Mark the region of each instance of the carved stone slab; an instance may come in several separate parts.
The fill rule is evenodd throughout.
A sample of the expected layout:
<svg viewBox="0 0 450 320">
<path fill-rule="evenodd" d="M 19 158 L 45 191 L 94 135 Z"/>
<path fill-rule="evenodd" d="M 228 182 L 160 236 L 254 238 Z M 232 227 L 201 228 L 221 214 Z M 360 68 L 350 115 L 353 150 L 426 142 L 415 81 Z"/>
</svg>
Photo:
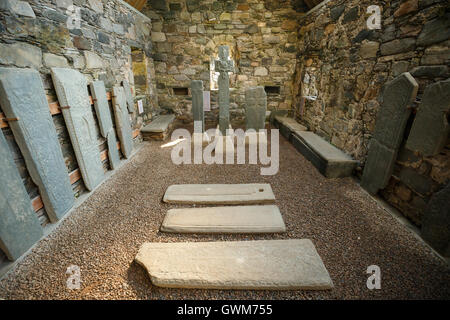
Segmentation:
<svg viewBox="0 0 450 320">
<path fill-rule="evenodd" d="M 108 155 L 111 168 L 115 170 L 118 166 L 120 162 L 120 156 L 119 152 L 117 148 L 117 141 L 115 133 L 112 127 L 107 136 Z"/>
<path fill-rule="evenodd" d="M 250 88 L 245 91 L 246 111 L 246 130 L 253 129 L 257 131 L 265 128 L 265 122 L 267 107 L 267 96 L 263 86 L 259 86 Z"/>
<path fill-rule="evenodd" d="M 222 133 L 222 135 L 226 136 L 226 131 L 229 127 L 230 123 L 229 115 L 230 99 L 229 80 L 229 76 L 228 72 L 233 71 L 234 65 L 233 61 L 229 59 L 229 47 L 224 45 L 219 47 L 219 60 L 215 60 L 215 67 L 216 71 L 220 73 L 218 80 L 219 94 L 218 98 L 219 110 L 219 128 Z"/>
<path fill-rule="evenodd" d="M 413 124 L 407 141 L 406 148 L 415 151 L 419 151 L 422 155 L 429 156 L 433 156 L 440 152 L 446 143 L 450 128 L 447 119 L 448 113 L 450 110 L 450 78 L 430 85 L 426 88 L 418 111 Z"/>
<path fill-rule="evenodd" d="M 192 106 L 193 117 L 194 123 L 194 130 L 196 133 L 200 133 L 204 132 L 205 128 L 204 119 L 204 112 L 203 89 L 203 80 L 192 80 L 191 83 Z M 201 123 L 201 128 L 196 128 L 195 123 Z"/>
<path fill-rule="evenodd" d="M 127 160 L 131 155 L 133 147 L 132 133 L 129 116 L 127 109 L 127 104 L 125 95 L 123 87 L 115 86 L 113 89 L 113 105 L 116 123 L 116 127 L 121 145 L 121 150 L 124 156 Z"/>
<path fill-rule="evenodd" d="M 38 71 L 29 69 L 14 69 L 0 68 L 0 101 L 4 112 L 7 118 L 18 118 L 17 122 L 11 120 L 9 124 L 24 158 L 28 170 L 33 181 L 39 188 L 40 194 L 51 222 L 57 221 L 66 214 L 73 205 L 74 201 L 74 195 L 60 145 L 57 137 L 57 133 L 50 113 L 41 78 Z"/>
<path fill-rule="evenodd" d="M 280 212 L 276 205 L 262 205 L 260 206 L 234 206 L 218 207 L 196 208 L 190 208 L 170 209 L 165 216 L 161 229 L 162 232 L 183 233 L 278 233 L 285 232 L 286 228 Z"/>
<path fill-rule="evenodd" d="M 270 184 L 185 184 L 181 185 L 172 185 L 167 188 L 163 201 L 168 203 L 189 204 L 250 204 L 271 203 L 275 203 L 275 197 L 271 188 Z"/>
<path fill-rule="evenodd" d="M 132 96 L 131 88 L 127 80 L 123 80 L 122 83 L 123 86 L 126 99 L 126 101 L 129 113 L 133 113 L 135 110 L 133 95 Z"/>
<path fill-rule="evenodd" d="M 104 172 L 100 157 L 95 122 L 91 109 L 87 87 L 87 83 L 85 77 L 79 72 L 75 70 L 66 68 L 51 68 L 53 81 L 59 102 L 75 153 L 76 157 L 86 188 L 91 191 L 104 180 Z"/>
<path fill-rule="evenodd" d="M 15 260 L 23 254 L 36 242 L 44 235 L 36 214 L 32 208 L 30 198 L 26 191 L 5 138 L 0 129 L 0 222 L 0 247 L 5 253 L 9 260 Z"/>
<path fill-rule="evenodd" d="M 311 241 L 307 239 L 293 239 L 287 240 L 232 241 L 222 242 L 195 242 L 173 243 L 144 243 L 139 250 L 135 260 L 146 269 L 153 284 L 160 287 L 182 288 L 219 289 L 303 290 L 324 290 L 333 288 L 333 283 L 327 270 Z"/>
<path fill-rule="evenodd" d="M 96 112 L 99 124 L 100 131 L 102 136 L 106 138 L 109 132 L 113 127 L 113 125 L 109 106 L 107 98 L 105 86 L 103 81 L 97 80 L 89 84 L 90 88 L 92 97 L 94 101 L 94 105 Z"/>
</svg>

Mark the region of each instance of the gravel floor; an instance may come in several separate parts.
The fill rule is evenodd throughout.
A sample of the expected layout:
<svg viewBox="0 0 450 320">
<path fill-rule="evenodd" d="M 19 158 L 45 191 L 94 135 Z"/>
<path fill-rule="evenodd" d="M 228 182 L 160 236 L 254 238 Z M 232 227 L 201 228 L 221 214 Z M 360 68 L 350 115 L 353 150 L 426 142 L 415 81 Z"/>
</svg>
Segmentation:
<svg viewBox="0 0 450 320">
<path fill-rule="evenodd" d="M 284 139 L 280 136 L 280 170 L 276 176 L 261 176 L 257 165 L 173 165 L 170 158 L 170 148 L 161 149 L 162 142 L 146 142 L 144 148 L 63 222 L 48 238 L 40 242 L 24 260 L 0 282 L 0 298 L 9 299 L 298 299 L 450 299 L 450 273 L 447 265 L 433 254 L 429 248 L 419 241 L 403 226 L 382 209 L 364 193 L 352 178 L 327 180 Z M 289 238 L 308 238 L 313 241 L 335 284 L 335 289 L 328 291 L 228 291 L 217 290 L 166 289 L 153 286 L 144 270 L 133 261 L 140 245 L 147 241 L 162 242 L 269 239 L 284 239 Z M 168 185 L 181 183 L 270 183 L 277 198 L 276 202 L 284 217 L 288 232 L 282 235 L 168 235 L 157 232 L 166 211 L 173 206 L 162 203 L 162 197 Z M 71 265 L 78 265 L 81 269 L 82 285 L 80 290 L 69 290 L 66 286 L 66 269 Z M 368 290 L 366 268 L 374 264 L 382 269 L 382 290 Z"/>
</svg>

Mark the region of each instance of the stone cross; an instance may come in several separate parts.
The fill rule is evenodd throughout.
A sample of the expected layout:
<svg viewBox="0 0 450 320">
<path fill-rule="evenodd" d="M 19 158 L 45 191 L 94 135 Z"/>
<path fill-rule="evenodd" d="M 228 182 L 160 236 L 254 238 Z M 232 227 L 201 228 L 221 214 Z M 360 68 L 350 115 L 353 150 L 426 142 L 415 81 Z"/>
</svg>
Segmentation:
<svg viewBox="0 0 450 320">
<path fill-rule="evenodd" d="M 192 80 L 191 83 L 192 106 L 193 117 L 194 123 L 194 132 L 199 133 L 203 133 L 205 128 L 204 119 L 204 112 L 203 89 L 203 80 Z M 195 127 L 196 123 L 201 123 L 201 127 Z"/>
<path fill-rule="evenodd" d="M 230 102 L 229 95 L 229 76 L 228 72 L 233 71 L 234 65 L 233 61 L 229 60 L 229 50 L 228 46 L 219 46 L 219 60 L 215 60 L 215 70 L 220 73 L 218 81 L 219 92 L 219 96 L 218 100 L 219 104 L 219 130 L 221 131 L 222 135 L 226 135 L 226 131 L 229 127 L 229 106 Z"/>
<path fill-rule="evenodd" d="M 258 131 L 265 128 L 265 123 L 267 104 L 267 96 L 263 86 L 259 86 L 257 87 L 251 87 L 245 91 L 246 111 L 246 130 L 253 129 L 256 131 Z"/>
</svg>

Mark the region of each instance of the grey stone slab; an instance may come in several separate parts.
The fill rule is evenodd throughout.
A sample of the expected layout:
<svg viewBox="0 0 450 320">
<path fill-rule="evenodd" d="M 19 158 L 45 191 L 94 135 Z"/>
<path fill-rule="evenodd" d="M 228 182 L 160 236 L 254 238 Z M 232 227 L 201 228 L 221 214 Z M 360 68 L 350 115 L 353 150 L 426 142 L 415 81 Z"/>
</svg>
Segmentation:
<svg viewBox="0 0 450 320">
<path fill-rule="evenodd" d="M 424 240 L 428 242 L 433 248 L 446 257 L 450 257 L 450 184 L 447 184 L 444 188 L 432 196 L 422 217 L 422 225 L 421 234 Z"/>
<path fill-rule="evenodd" d="M 119 166 L 120 162 L 120 155 L 117 146 L 117 141 L 114 129 L 112 127 L 107 136 L 108 156 L 110 165 L 113 170 L 117 168 Z"/>
<path fill-rule="evenodd" d="M 353 159 L 342 151 L 332 145 L 319 136 L 310 131 L 297 131 L 292 136 L 292 142 L 299 152 L 312 162 L 321 173 L 328 178 L 337 178 L 350 176 L 357 165 L 357 161 Z"/>
<path fill-rule="evenodd" d="M 192 106 L 194 124 L 201 123 L 201 128 L 194 127 L 195 133 L 203 133 L 205 130 L 204 114 L 203 85 L 203 80 L 192 80 L 191 83 Z"/>
<path fill-rule="evenodd" d="M 164 196 L 163 201 L 168 203 L 191 204 L 250 204 L 275 203 L 275 197 L 269 184 L 184 184 L 182 185 L 172 185 L 168 187 Z"/>
<path fill-rule="evenodd" d="M 113 128 L 113 124 L 107 97 L 105 86 L 103 81 L 98 80 L 89 84 L 92 97 L 94 101 L 94 105 L 97 117 L 99 124 L 100 131 L 102 136 L 106 138 L 109 132 Z"/>
<path fill-rule="evenodd" d="M 135 259 L 137 263 L 144 267 L 147 271 L 153 284 L 160 287 L 179 288 L 217 289 L 306 290 L 324 290 L 333 288 L 333 283 L 325 267 L 312 242 L 307 239 L 293 239 L 287 240 L 232 241 L 226 242 L 195 242 L 173 243 L 143 243 Z"/>
<path fill-rule="evenodd" d="M 252 129 L 257 131 L 265 129 L 265 123 L 267 107 L 267 95 L 263 86 L 259 86 L 250 88 L 245 91 L 246 113 L 246 130 Z"/>
<path fill-rule="evenodd" d="M 365 164 L 361 184 L 361 186 L 374 196 L 380 189 L 382 189 L 386 187 L 393 172 L 395 161 L 397 157 L 397 150 L 391 149 L 378 142 L 376 139 L 372 138 L 369 145 L 369 150 L 367 160 Z"/>
<path fill-rule="evenodd" d="M 407 72 L 386 84 L 383 93 L 382 102 L 377 115 L 375 130 L 373 136 L 382 144 L 392 149 L 398 149 L 403 138 L 404 132 L 411 110 L 408 108 L 414 100 L 417 94 L 418 89 L 418 85 L 414 78 Z"/>
<path fill-rule="evenodd" d="M 215 60 L 215 71 L 220 73 L 218 80 L 219 94 L 218 100 L 219 110 L 219 128 L 221 132 L 225 137 L 226 131 L 229 127 L 230 123 L 229 114 L 230 101 L 229 82 L 229 72 L 232 72 L 234 69 L 234 65 L 233 61 L 229 60 L 229 47 L 223 45 L 219 47 L 219 60 Z"/>
<path fill-rule="evenodd" d="M 5 138 L 0 129 L 0 222 L 0 247 L 10 260 L 15 260 L 23 254 L 36 242 L 42 237 L 43 232 L 36 214 L 32 208 L 30 198 L 26 191 Z"/>
<path fill-rule="evenodd" d="M 181 233 L 281 233 L 287 231 L 284 222 L 278 207 L 274 205 L 263 205 L 261 206 L 236 206 L 218 207 L 194 208 L 170 209 L 166 214 L 160 230 L 164 232 Z"/>
<path fill-rule="evenodd" d="M 168 129 L 170 125 L 175 119 L 175 115 L 173 114 L 170 114 L 166 115 L 161 115 L 154 119 L 152 122 L 141 129 L 141 132 L 148 133 L 159 133 L 164 132 Z"/>
<path fill-rule="evenodd" d="M 122 82 L 122 86 L 123 86 L 127 104 L 128 109 L 129 113 L 133 113 L 135 110 L 134 99 L 131 90 L 131 88 L 127 80 L 123 80 Z"/>
<path fill-rule="evenodd" d="M 437 154 L 442 150 L 446 143 L 450 129 L 447 118 L 450 110 L 450 79 L 429 85 L 425 90 L 421 104 L 415 118 L 405 147 L 414 151 L 418 151 L 425 156 L 432 156 Z"/>
<path fill-rule="evenodd" d="M 91 109 L 86 80 L 85 76 L 76 70 L 64 68 L 52 68 L 51 70 L 53 81 L 60 105 L 62 109 L 62 113 L 67 127 L 84 183 L 87 189 L 91 191 L 104 180 L 104 170 L 101 162 L 96 130 L 95 121 Z"/>
<path fill-rule="evenodd" d="M 114 86 L 113 89 L 113 105 L 115 117 L 116 124 L 116 128 L 120 142 L 121 146 L 121 150 L 124 156 L 127 160 L 131 155 L 133 147 L 133 143 L 131 126 L 127 106 L 126 98 L 123 87 Z"/>
<path fill-rule="evenodd" d="M 57 133 L 50 113 L 42 81 L 38 71 L 30 69 L 0 68 L 0 101 L 4 112 L 7 118 L 17 118 L 17 121 L 10 121 L 9 125 L 14 135 L 16 141 L 24 157 L 27 168 L 34 183 L 38 186 L 41 197 L 50 220 L 54 222 L 58 220 L 68 212 L 74 203 L 74 195 L 60 145 L 57 137 Z"/>
<path fill-rule="evenodd" d="M 36 18 L 35 14 L 29 3 L 27 1 L 13 0 L 3 0 L 1 1 L 0 2 L 0 9 L 7 10 L 15 14 L 32 18 Z"/>
<path fill-rule="evenodd" d="M 297 122 L 295 119 L 285 116 L 278 115 L 274 117 L 274 118 L 276 125 L 276 126 L 280 131 L 280 132 L 286 139 L 291 140 L 291 135 L 298 132 L 303 131 L 308 131 L 306 127 Z"/>
</svg>

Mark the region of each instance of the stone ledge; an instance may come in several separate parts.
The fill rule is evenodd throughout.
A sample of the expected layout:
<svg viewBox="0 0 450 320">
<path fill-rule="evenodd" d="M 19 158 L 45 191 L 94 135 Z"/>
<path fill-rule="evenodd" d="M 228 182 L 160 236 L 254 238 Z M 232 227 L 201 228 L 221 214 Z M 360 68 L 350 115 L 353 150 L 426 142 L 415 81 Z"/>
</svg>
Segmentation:
<svg viewBox="0 0 450 320">
<path fill-rule="evenodd" d="M 304 132 L 297 132 L 292 135 L 292 142 L 295 148 L 306 158 L 313 163 L 313 164 L 322 174 L 328 178 L 338 178 L 350 176 L 357 165 L 357 161 L 352 159 L 351 157 L 335 147 L 317 135 L 312 132 L 302 131 Z"/>
<path fill-rule="evenodd" d="M 286 116 L 282 116 L 278 115 L 274 117 L 274 122 L 275 126 L 279 129 L 281 134 L 288 140 L 291 140 L 291 135 L 295 133 L 308 130 L 307 128 L 299 123 L 294 119 Z"/>
</svg>

